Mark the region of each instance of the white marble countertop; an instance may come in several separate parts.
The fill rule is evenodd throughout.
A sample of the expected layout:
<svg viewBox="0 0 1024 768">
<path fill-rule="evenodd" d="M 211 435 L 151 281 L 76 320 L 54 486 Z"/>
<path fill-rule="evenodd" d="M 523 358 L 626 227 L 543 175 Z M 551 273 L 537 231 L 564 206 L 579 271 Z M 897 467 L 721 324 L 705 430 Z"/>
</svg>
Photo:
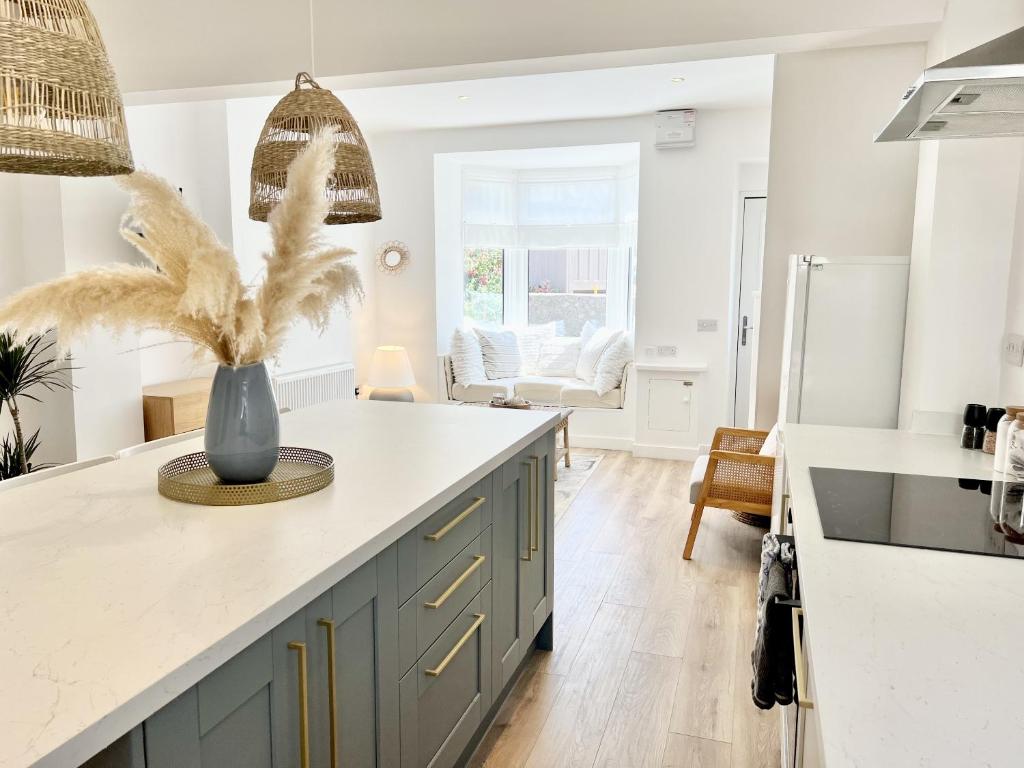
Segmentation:
<svg viewBox="0 0 1024 768">
<path fill-rule="evenodd" d="M 199 507 L 163 499 L 156 491 L 156 467 L 173 457 L 202 448 L 200 438 L 33 484 L 0 493 L 0 767 L 76 766 L 126 732 L 390 544 L 557 423 L 558 413 L 353 401 L 296 411 L 282 417 L 282 443 L 325 450 L 335 457 L 336 479 L 330 487 L 314 495 L 275 504 L 244 507 Z"/>
<path fill-rule="evenodd" d="M 823 539 L 808 468 L 817 466 L 956 477 L 991 478 L 991 455 L 961 449 L 956 438 L 883 430 L 786 425 L 784 439 L 801 584 L 815 688 L 814 696 L 828 768 L 896 766 L 956 767 L 1021 765 L 1024 719 L 1018 706 L 1024 693 L 1024 560 Z"/>
</svg>

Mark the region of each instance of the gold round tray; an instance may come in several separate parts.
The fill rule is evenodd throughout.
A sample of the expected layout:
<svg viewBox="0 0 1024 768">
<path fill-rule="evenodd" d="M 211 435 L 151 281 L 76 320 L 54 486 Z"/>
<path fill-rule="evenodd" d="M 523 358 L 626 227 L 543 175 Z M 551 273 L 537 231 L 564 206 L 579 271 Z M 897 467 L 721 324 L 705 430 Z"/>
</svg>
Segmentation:
<svg viewBox="0 0 1024 768">
<path fill-rule="evenodd" d="M 313 493 L 327 487 L 334 480 L 334 459 L 328 454 L 317 450 L 291 447 L 280 447 L 277 465 L 265 482 L 250 484 L 227 484 L 218 479 L 209 466 L 205 452 L 192 453 L 174 459 L 158 468 L 158 489 L 161 495 L 174 500 L 203 505 L 250 505 L 280 501 Z"/>
</svg>

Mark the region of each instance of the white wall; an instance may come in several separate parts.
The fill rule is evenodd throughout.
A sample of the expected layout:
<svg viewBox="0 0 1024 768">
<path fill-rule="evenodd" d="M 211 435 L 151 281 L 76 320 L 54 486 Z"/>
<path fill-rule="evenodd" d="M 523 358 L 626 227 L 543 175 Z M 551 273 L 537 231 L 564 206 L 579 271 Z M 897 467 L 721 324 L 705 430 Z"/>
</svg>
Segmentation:
<svg viewBox="0 0 1024 768">
<path fill-rule="evenodd" d="M 917 167 L 917 147 L 914 143 L 874 144 L 873 137 L 892 114 L 907 85 L 914 81 L 924 65 L 924 45 L 905 44 L 779 55 L 776 61 L 773 97 L 767 217 L 762 288 L 756 424 L 767 429 L 777 417 L 785 305 L 786 268 L 789 256 L 795 252 L 828 256 L 905 256 L 910 253 Z"/>
<path fill-rule="evenodd" d="M 1024 372 L 1000 363 L 1003 330 L 1024 333 L 1020 296 L 1024 295 L 1024 252 L 1022 248 L 1024 189 L 1021 178 L 1024 149 L 1023 139 L 937 140 L 922 144 L 915 216 L 910 295 L 901 405 L 900 427 L 926 429 L 956 428 L 966 402 L 991 404 L 1024 401 Z M 928 64 L 936 63 L 1024 25 L 1024 5 L 1017 0 L 949 0 L 945 19 L 928 48 Z"/>
<path fill-rule="evenodd" d="M 434 155 L 444 153 L 639 142 L 640 146 L 640 209 L 638 246 L 637 349 L 653 345 L 676 345 L 682 362 L 705 361 L 710 367 L 701 408 L 701 432 L 706 436 L 726 420 L 729 359 L 728 329 L 733 248 L 733 217 L 741 163 L 766 160 L 768 148 L 769 111 L 755 110 L 700 111 L 697 120 L 697 146 L 689 149 L 655 150 L 653 116 L 466 129 L 376 134 L 370 142 L 381 190 L 384 218 L 374 225 L 375 240 L 405 240 L 412 252 L 409 269 L 396 276 L 377 275 L 377 322 L 379 342 L 407 346 L 419 386 L 417 398 L 437 399 L 436 354 L 445 351 L 448 336 L 437 331 L 439 321 L 452 313 L 436 305 L 437 247 L 451 247 L 443 237 L 435 243 Z M 697 318 L 718 318 L 719 333 L 696 334 Z"/>
</svg>

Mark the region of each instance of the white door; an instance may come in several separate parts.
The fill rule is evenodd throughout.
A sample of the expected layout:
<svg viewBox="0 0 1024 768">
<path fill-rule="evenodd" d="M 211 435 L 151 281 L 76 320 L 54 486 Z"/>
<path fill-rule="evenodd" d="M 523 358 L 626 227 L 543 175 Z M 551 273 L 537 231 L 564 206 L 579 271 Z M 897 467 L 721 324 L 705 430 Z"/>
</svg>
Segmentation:
<svg viewBox="0 0 1024 768">
<path fill-rule="evenodd" d="M 739 284 L 735 323 L 736 332 L 733 426 L 746 428 L 751 425 L 753 415 L 752 402 L 756 392 L 757 348 L 760 293 L 766 205 L 766 197 L 744 197 L 741 225 Z"/>
</svg>

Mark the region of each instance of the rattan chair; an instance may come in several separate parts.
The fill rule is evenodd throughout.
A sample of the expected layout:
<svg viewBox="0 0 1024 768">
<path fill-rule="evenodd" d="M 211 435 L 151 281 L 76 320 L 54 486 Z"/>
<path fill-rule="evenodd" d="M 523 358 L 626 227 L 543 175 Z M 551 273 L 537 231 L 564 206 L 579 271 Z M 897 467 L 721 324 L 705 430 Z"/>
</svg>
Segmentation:
<svg viewBox="0 0 1024 768">
<path fill-rule="evenodd" d="M 690 560 L 704 509 L 707 506 L 767 517 L 771 516 L 775 461 L 775 456 L 763 456 L 758 453 L 770 433 L 763 431 L 729 428 L 719 428 L 716 432 L 708 456 L 701 458 L 695 466 L 697 472 L 706 457 L 706 466 L 692 513 L 690 526 L 684 550 L 684 559 Z"/>
</svg>

